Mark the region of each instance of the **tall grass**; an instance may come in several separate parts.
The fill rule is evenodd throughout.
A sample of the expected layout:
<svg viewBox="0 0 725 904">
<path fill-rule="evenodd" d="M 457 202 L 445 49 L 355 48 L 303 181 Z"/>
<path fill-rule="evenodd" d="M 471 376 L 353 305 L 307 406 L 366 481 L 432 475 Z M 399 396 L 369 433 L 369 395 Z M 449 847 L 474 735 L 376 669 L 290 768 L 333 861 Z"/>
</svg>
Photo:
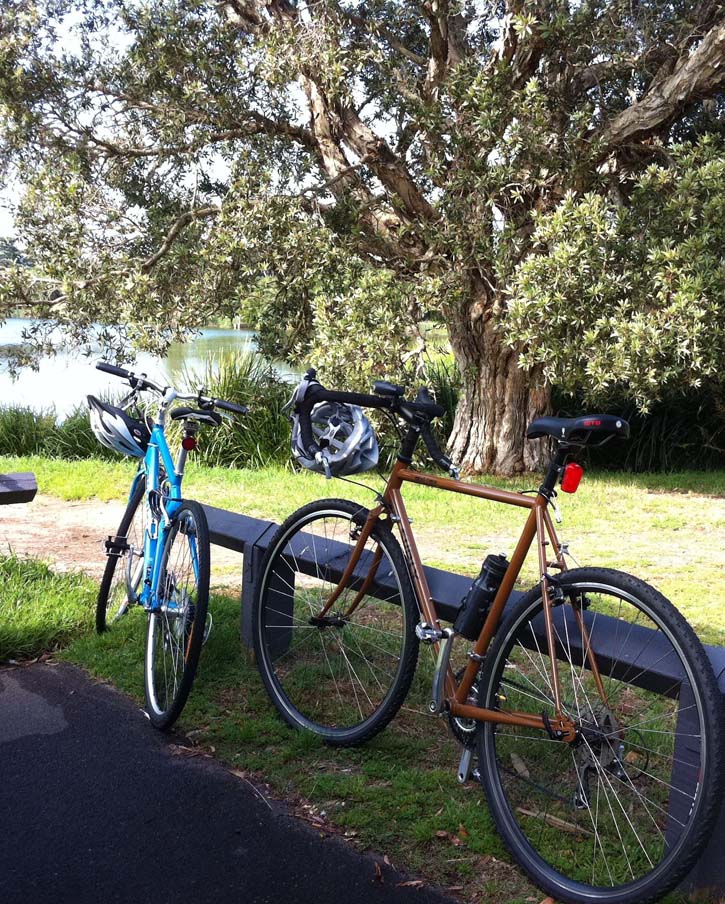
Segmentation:
<svg viewBox="0 0 725 904">
<path fill-rule="evenodd" d="M 225 419 L 219 428 L 205 430 L 200 439 L 197 457 L 202 463 L 213 466 L 240 467 L 260 467 L 272 464 L 283 464 L 289 461 L 290 424 L 283 410 L 293 391 L 293 386 L 279 378 L 269 364 L 251 352 L 234 352 L 210 358 L 202 369 L 185 368 L 179 376 L 189 389 L 195 390 L 203 386 L 207 395 L 248 406 L 249 414 Z"/>
<path fill-rule="evenodd" d="M 253 467 L 286 463 L 289 459 L 290 424 L 282 410 L 292 392 L 292 387 L 277 376 L 270 365 L 250 352 L 235 352 L 209 359 L 203 369 L 184 369 L 177 377 L 178 383 L 194 391 L 203 386 L 209 395 L 246 405 L 250 408 L 249 415 L 224 420 L 218 429 L 205 429 L 201 435 L 197 457 L 201 462 L 212 466 Z M 90 427 L 88 411 L 85 405 L 78 405 L 61 423 L 57 423 L 53 410 L 37 413 L 26 407 L 0 407 L 0 455 L 17 456 L 40 455 L 68 460 L 95 458 L 119 460 L 124 456 L 107 449 L 98 442 Z M 178 426 L 172 422 L 169 433 L 171 443 L 178 438 Z"/>
<path fill-rule="evenodd" d="M 41 412 L 22 406 L 17 407 L 5 406 L 0 407 L 0 454 L 16 456 L 41 455 L 69 460 L 85 459 L 90 457 L 116 460 L 123 457 L 100 445 L 91 430 L 87 408 L 79 404 L 62 423 L 58 423 L 52 409 Z"/>
<path fill-rule="evenodd" d="M 55 426 L 55 418 L 53 413 L 48 411 L 38 413 L 27 407 L 19 407 L 1 406 L 0 411 L 0 454 L 22 456 L 46 453 L 46 444 Z"/>
</svg>

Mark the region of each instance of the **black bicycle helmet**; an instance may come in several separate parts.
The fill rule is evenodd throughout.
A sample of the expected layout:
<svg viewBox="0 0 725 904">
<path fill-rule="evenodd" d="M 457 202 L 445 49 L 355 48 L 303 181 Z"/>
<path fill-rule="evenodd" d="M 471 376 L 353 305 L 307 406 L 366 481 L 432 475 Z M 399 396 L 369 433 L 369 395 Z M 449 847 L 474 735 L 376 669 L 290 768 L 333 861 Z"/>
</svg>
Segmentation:
<svg viewBox="0 0 725 904">
<path fill-rule="evenodd" d="M 101 444 L 108 448 L 126 455 L 140 458 L 144 456 L 150 439 L 150 424 L 148 419 L 144 421 L 131 417 L 122 409 L 89 395 L 87 399 L 90 415 L 90 425 L 95 435 Z"/>
</svg>

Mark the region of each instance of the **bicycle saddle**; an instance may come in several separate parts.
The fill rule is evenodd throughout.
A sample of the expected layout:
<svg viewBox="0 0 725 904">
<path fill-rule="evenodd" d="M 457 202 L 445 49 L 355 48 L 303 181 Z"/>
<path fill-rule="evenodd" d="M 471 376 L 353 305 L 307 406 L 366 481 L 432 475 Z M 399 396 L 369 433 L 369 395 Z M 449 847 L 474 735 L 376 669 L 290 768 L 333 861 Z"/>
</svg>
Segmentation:
<svg viewBox="0 0 725 904">
<path fill-rule="evenodd" d="M 600 414 L 594 414 L 571 418 L 543 417 L 535 420 L 527 427 L 526 436 L 529 440 L 546 436 L 550 436 L 562 442 L 569 442 L 580 445 L 596 442 L 600 442 L 615 436 L 625 439 L 629 436 L 630 429 L 627 421 L 620 417 L 614 415 Z"/>
<path fill-rule="evenodd" d="M 175 420 L 184 419 L 189 419 L 197 421 L 201 423 L 213 426 L 219 426 L 222 420 L 221 416 L 217 413 L 213 411 L 204 411 L 184 406 L 180 406 L 170 411 L 170 417 Z"/>
</svg>

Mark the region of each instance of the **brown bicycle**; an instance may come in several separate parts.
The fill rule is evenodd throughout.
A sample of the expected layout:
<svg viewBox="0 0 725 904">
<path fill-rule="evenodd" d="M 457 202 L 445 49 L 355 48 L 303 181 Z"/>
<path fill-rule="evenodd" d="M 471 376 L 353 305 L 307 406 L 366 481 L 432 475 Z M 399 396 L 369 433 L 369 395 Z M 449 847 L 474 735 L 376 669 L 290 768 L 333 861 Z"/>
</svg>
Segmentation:
<svg viewBox="0 0 725 904">
<path fill-rule="evenodd" d="M 446 718 L 463 748 L 458 779 L 468 780 L 477 753 L 477 770 L 498 828 L 516 861 L 546 892 L 562 902 L 648 902 L 662 896 L 683 878 L 703 848 L 719 811 L 723 770 L 722 699 L 702 645 L 680 613 L 658 591 L 631 575 L 604 568 L 568 568 L 550 513 L 560 479 L 564 490 L 575 490 L 581 469 L 568 459 L 581 447 L 629 435 L 627 423 L 614 415 L 536 419 L 527 430 L 528 438 L 551 437 L 555 450 L 544 480 L 533 496 L 463 481 L 434 439 L 430 421 L 443 412 L 423 388 L 414 401 L 405 399 L 401 387 L 376 382 L 374 395 L 329 391 L 309 371 L 304 398 L 295 405 L 301 440 L 311 459 L 325 460 L 310 423 L 314 406 L 326 402 L 386 409 L 406 424 L 400 450 L 384 491 L 370 510 L 348 500 L 321 499 L 290 515 L 272 539 L 262 563 L 254 616 L 255 651 L 263 681 L 276 707 L 290 726 L 315 732 L 331 745 L 355 745 L 368 740 L 388 724 L 404 702 L 413 681 L 421 643 L 436 651 L 427 709 Z M 526 523 L 510 558 L 490 555 L 454 615 L 453 627 L 441 625 L 401 493 L 408 482 L 524 509 Z M 536 548 L 540 581 L 528 594 L 515 593 L 514 586 L 532 544 Z M 419 440 L 449 478 L 421 472 L 411 463 Z M 466 666 L 455 671 L 451 650 L 463 642 Z"/>
</svg>

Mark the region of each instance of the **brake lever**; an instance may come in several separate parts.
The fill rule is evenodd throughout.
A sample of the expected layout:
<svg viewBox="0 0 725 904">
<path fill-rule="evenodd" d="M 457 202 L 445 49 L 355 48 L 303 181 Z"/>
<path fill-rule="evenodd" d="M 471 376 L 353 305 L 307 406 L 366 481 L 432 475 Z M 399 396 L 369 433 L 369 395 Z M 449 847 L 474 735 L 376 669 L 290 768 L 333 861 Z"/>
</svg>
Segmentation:
<svg viewBox="0 0 725 904">
<path fill-rule="evenodd" d="M 207 389 L 203 386 L 199 388 L 197 395 L 197 404 L 201 410 L 213 410 L 215 406 L 214 404 L 215 400 L 204 396 L 203 394 Z"/>
</svg>

